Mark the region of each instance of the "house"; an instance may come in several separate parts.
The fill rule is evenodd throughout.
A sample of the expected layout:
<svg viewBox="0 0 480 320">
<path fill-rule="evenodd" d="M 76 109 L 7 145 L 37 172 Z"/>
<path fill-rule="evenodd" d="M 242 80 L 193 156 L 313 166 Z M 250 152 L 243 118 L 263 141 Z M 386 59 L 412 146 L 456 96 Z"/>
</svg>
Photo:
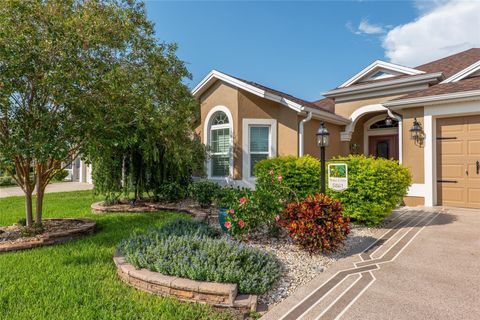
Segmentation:
<svg viewBox="0 0 480 320">
<path fill-rule="evenodd" d="M 210 155 L 207 165 L 208 178 L 219 182 L 229 180 L 238 185 L 253 186 L 255 181 L 252 168 L 256 161 L 275 156 L 310 154 L 317 157 L 319 152 L 315 142 L 315 133 L 321 122 L 325 122 L 330 134 L 330 144 L 326 151 L 327 158 L 356 153 L 396 159 L 412 171 L 413 183 L 404 202 L 408 205 L 441 205 L 480 208 L 480 48 L 474 48 L 415 67 L 407 67 L 379 60 L 375 61 L 336 88 L 323 93 L 324 98 L 317 101 L 307 101 L 273 89 L 214 70 L 210 73 L 191 91 L 201 104 L 201 118 L 197 130 L 202 140 L 210 149 Z"/>
</svg>

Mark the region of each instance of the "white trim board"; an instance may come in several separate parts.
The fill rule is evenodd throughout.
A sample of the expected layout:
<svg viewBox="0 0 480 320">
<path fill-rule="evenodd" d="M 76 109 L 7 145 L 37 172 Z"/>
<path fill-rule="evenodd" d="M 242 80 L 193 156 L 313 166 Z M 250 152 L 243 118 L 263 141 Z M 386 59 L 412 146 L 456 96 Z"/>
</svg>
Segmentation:
<svg viewBox="0 0 480 320">
<path fill-rule="evenodd" d="M 250 132 L 249 127 L 253 125 L 265 125 L 270 126 L 269 145 L 269 157 L 277 157 L 277 119 L 266 119 L 248 118 L 244 118 L 242 125 L 242 180 L 245 185 L 251 188 L 253 188 L 255 184 L 255 177 L 251 177 L 250 168 L 250 156 L 249 152 Z"/>
<path fill-rule="evenodd" d="M 460 92 L 429 96 L 398 100 L 395 100 L 382 103 L 385 107 L 393 109 L 399 109 L 409 107 L 415 107 L 419 106 L 449 104 L 449 103 L 469 101 L 480 100 L 480 90 L 473 90 L 469 91 L 464 91 Z"/>
<path fill-rule="evenodd" d="M 407 192 L 407 196 L 416 197 L 425 197 L 425 184 L 412 184 L 409 188 Z"/>
<path fill-rule="evenodd" d="M 478 71 L 480 70 L 480 60 L 466 68 L 453 75 L 445 80 L 441 82 L 441 84 L 446 83 L 456 82 L 466 78 Z"/>
</svg>

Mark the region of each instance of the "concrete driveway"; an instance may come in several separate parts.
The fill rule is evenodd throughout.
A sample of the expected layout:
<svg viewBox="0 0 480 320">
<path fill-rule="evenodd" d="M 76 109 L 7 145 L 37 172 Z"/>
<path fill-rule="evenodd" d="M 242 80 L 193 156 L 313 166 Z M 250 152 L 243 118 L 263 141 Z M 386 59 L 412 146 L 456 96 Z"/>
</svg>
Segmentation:
<svg viewBox="0 0 480 320">
<path fill-rule="evenodd" d="M 53 183 L 48 185 L 46 189 L 46 193 L 60 192 L 64 192 L 84 190 L 89 190 L 93 189 L 93 185 L 91 184 L 75 182 L 60 182 L 58 183 Z M 0 198 L 4 198 L 14 196 L 23 196 L 24 194 L 20 187 L 9 187 L 5 188 L 0 188 Z"/>
<path fill-rule="evenodd" d="M 388 228 L 378 230 L 377 241 L 368 245 L 362 253 L 341 260 L 266 314 L 262 319 L 288 320 L 299 319 L 436 319 L 480 319 L 480 210 L 450 208 L 416 209 L 397 211 Z"/>
</svg>

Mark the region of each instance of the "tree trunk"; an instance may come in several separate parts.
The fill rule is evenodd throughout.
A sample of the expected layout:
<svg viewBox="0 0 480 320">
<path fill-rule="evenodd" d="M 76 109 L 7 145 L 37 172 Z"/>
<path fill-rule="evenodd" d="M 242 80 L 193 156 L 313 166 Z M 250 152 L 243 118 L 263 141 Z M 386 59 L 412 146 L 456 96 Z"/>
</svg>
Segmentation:
<svg viewBox="0 0 480 320">
<path fill-rule="evenodd" d="M 36 211 L 35 222 L 38 224 L 42 224 L 43 206 L 44 191 L 40 184 L 37 181 L 36 196 Z"/>
<path fill-rule="evenodd" d="M 26 188 L 25 191 L 25 203 L 26 221 L 26 225 L 27 227 L 31 227 L 33 223 L 32 200 L 32 191 L 30 188 Z"/>
<path fill-rule="evenodd" d="M 42 165 L 37 165 L 36 170 L 36 211 L 35 222 L 38 224 L 42 224 L 43 208 L 43 202 L 45 186 L 46 184 L 44 180 L 45 179 L 44 174 L 45 174 L 43 169 L 44 169 Z"/>
</svg>

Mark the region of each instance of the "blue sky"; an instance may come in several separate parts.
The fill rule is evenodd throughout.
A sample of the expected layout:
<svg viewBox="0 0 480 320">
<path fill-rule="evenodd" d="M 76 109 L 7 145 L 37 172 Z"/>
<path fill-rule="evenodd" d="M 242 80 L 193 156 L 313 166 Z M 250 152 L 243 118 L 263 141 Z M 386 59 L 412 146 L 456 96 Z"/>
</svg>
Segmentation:
<svg viewBox="0 0 480 320">
<path fill-rule="evenodd" d="M 260 83 L 305 99 L 314 100 L 319 99 L 321 93 L 340 84 L 374 60 L 379 59 L 396 62 L 415 63 L 418 55 L 409 51 L 409 57 L 405 57 L 398 48 L 405 48 L 405 38 L 412 39 L 402 26 L 414 24 L 410 33 L 417 34 L 416 28 L 428 28 L 428 21 L 419 26 L 417 20 L 424 15 L 438 14 L 438 9 L 449 0 L 437 0 L 433 2 L 417 1 L 360 1 L 274 2 L 270 1 L 258 2 L 183 2 L 146 1 L 147 16 L 155 23 L 157 36 L 163 41 L 179 44 L 178 56 L 186 62 L 194 80 L 188 82 L 191 88 L 213 68 L 242 78 Z M 477 34 L 472 34 L 473 40 L 460 43 L 447 42 L 449 50 L 458 50 L 475 42 Z M 418 43 L 425 42 L 418 38 Z"/>
</svg>

